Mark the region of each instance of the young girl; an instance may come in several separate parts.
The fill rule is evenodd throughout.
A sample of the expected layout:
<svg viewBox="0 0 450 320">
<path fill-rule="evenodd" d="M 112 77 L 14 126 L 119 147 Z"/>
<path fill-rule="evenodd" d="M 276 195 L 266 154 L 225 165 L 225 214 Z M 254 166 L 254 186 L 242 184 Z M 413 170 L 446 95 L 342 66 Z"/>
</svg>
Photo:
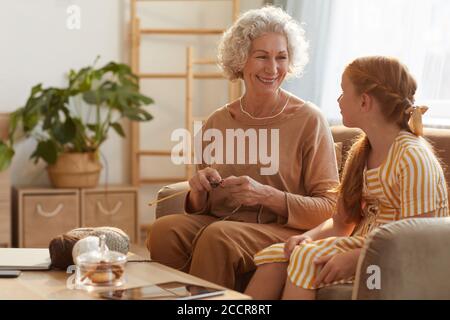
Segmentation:
<svg viewBox="0 0 450 320">
<path fill-rule="evenodd" d="M 421 114 L 428 108 L 414 106 L 414 96 L 416 89 L 416 82 L 403 64 L 392 58 L 377 56 L 356 59 L 346 67 L 342 77 L 342 93 L 338 100 L 345 127 L 359 127 L 364 132 L 351 148 L 344 170 L 342 182 L 338 190 L 338 203 L 335 215 L 317 227 L 301 235 L 289 237 L 288 241 L 270 246 L 255 255 L 255 262 L 258 268 L 245 293 L 257 299 L 315 299 L 316 288 L 353 281 L 360 252 L 368 233 L 380 225 L 405 218 L 420 217 L 442 217 L 448 215 L 448 201 L 446 183 L 442 169 L 430 146 L 422 137 Z"/>
</svg>

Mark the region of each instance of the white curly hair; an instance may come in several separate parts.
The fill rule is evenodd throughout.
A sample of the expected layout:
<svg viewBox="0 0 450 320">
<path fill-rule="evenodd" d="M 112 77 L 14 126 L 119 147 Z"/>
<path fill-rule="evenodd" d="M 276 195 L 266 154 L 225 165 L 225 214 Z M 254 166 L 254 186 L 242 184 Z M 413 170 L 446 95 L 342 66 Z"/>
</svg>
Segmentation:
<svg viewBox="0 0 450 320">
<path fill-rule="evenodd" d="M 289 64 L 288 77 L 291 76 L 299 77 L 309 60 L 307 51 L 309 46 L 304 36 L 305 32 L 301 25 L 288 14 L 280 8 L 272 6 L 266 6 L 262 8 L 250 10 L 242 14 L 239 18 L 223 35 L 218 47 L 218 56 L 219 66 L 223 71 L 226 77 L 230 80 L 242 78 L 242 72 L 248 57 L 252 41 L 266 33 L 273 32 L 285 35 L 287 40 L 288 46 Z"/>
</svg>

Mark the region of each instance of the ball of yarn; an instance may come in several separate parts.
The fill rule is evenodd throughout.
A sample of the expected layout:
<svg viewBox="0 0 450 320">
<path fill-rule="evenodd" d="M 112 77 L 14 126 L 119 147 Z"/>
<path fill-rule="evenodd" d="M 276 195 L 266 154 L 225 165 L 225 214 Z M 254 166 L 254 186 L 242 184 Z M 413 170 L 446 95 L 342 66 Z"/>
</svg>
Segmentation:
<svg viewBox="0 0 450 320">
<path fill-rule="evenodd" d="M 89 236 L 93 236 L 98 237 L 103 234 L 105 235 L 105 242 L 109 250 L 116 251 L 127 254 L 129 250 L 130 241 L 128 235 L 120 229 L 112 227 L 97 227 L 93 228 L 80 228 L 74 229 L 62 235 L 60 235 L 51 240 L 49 247 L 52 268 L 65 269 L 69 266 L 74 264 L 73 253 L 73 248 L 77 242 Z"/>
<path fill-rule="evenodd" d="M 52 268 L 62 269 L 66 269 L 68 266 L 73 265 L 72 250 L 77 241 L 78 241 L 82 238 L 72 235 L 64 234 L 53 238 L 50 242 L 49 247 L 49 251 L 50 255 Z"/>
<path fill-rule="evenodd" d="M 105 235 L 105 242 L 110 251 L 117 251 L 124 254 L 128 254 L 130 242 L 128 235 L 120 229 L 111 227 L 102 227 L 98 228 L 95 228 L 90 235 L 100 237 L 100 235 Z"/>
</svg>

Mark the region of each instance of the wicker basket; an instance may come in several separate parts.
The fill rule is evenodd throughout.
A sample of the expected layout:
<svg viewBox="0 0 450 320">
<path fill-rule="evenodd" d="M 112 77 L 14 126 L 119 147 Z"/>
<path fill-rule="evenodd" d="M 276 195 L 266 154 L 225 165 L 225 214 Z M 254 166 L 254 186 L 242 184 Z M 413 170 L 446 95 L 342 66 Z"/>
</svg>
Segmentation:
<svg viewBox="0 0 450 320">
<path fill-rule="evenodd" d="M 92 152 L 93 153 L 65 153 L 59 156 L 56 163 L 47 167 L 50 180 L 53 186 L 59 188 L 92 188 L 97 186 L 102 168 L 102 165 L 100 164 L 96 153 Z"/>
</svg>

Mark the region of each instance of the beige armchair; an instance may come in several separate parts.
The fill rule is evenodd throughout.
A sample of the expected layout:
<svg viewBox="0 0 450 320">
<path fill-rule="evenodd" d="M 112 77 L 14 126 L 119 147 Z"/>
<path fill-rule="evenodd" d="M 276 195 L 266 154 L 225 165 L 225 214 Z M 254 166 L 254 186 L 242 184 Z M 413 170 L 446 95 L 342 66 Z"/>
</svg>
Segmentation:
<svg viewBox="0 0 450 320">
<path fill-rule="evenodd" d="M 339 299 L 450 299 L 450 278 L 447 273 L 450 268 L 450 218 L 414 218 L 400 221 L 385 225 L 370 234 L 361 253 L 354 284 L 331 286 L 318 290 L 318 299 L 322 300 Z M 444 167 L 448 167 L 450 163 L 450 130 L 438 129 L 427 129 L 424 134 L 434 146 L 437 153 L 443 161 Z M 184 197 L 180 196 L 157 204 L 156 211 L 156 218 L 166 215 L 184 212 Z M 343 159 L 351 143 L 358 131 L 341 127 L 332 127 L 334 141 L 343 143 L 342 153 Z M 182 182 L 163 187 L 158 194 L 158 199 L 188 188 L 188 182 Z M 446 171 L 447 183 L 450 177 L 450 172 Z"/>
</svg>

